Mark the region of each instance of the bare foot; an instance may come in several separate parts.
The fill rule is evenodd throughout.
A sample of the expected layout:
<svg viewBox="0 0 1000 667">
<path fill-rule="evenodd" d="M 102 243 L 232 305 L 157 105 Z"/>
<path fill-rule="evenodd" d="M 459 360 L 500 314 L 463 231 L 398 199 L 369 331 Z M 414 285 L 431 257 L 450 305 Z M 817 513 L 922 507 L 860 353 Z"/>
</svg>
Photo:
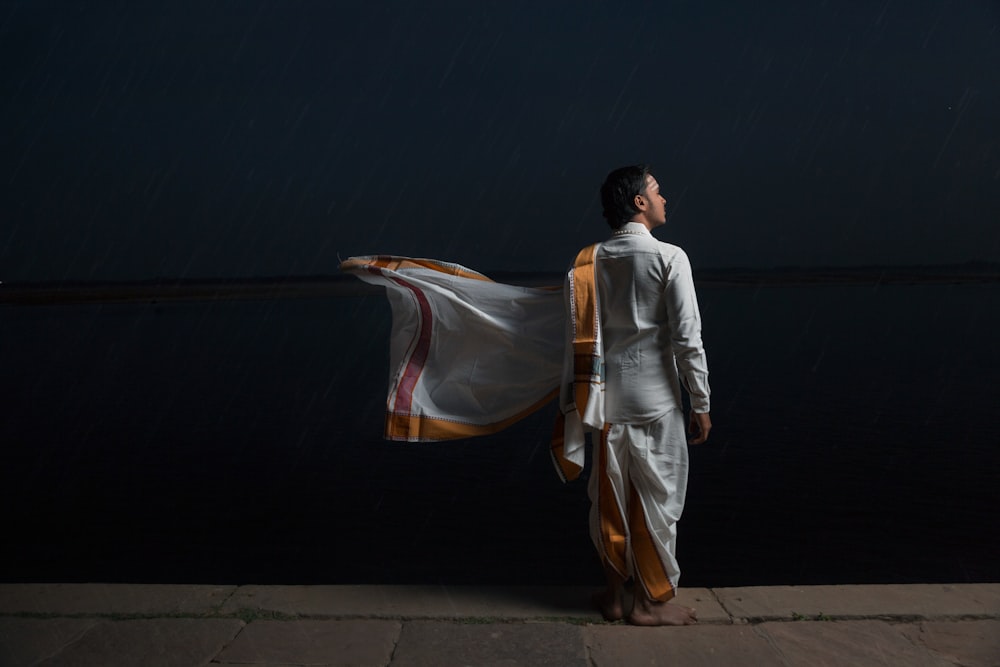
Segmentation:
<svg viewBox="0 0 1000 667">
<path fill-rule="evenodd" d="M 630 624 L 642 626 L 688 625 L 697 623 L 697 616 L 695 610 L 691 608 L 666 602 L 656 602 L 637 598 L 633 608 L 627 619 Z"/>
<path fill-rule="evenodd" d="M 621 590 L 614 590 L 609 588 L 604 590 L 597 592 L 592 595 L 592 600 L 594 604 L 599 610 L 606 621 L 610 622 L 621 621 L 624 617 L 624 607 Z"/>
</svg>

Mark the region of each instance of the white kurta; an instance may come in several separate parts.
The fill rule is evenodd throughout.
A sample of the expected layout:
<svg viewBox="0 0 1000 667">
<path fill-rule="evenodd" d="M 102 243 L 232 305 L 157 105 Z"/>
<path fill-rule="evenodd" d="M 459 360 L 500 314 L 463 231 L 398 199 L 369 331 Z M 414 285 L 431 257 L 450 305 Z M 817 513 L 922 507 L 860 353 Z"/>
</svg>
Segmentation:
<svg viewBox="0 0 1000 667">
<path fill-rule="evenodd" d="M 682 408 L 679 380 L 688 391 L 694 412 L 709 412 L 709 390 L 707 361 L 701 338 L 701 320 L 689 261 L 682 248 L 656 240 L 640 223 L 628 223 L 600 247 L 597 253 L 597 279 L 600 292 L 602 334 L 605 366 L 605 418 L 609 423 L 636 424 L 647 423 L 673 409 Z"/>
</svg>

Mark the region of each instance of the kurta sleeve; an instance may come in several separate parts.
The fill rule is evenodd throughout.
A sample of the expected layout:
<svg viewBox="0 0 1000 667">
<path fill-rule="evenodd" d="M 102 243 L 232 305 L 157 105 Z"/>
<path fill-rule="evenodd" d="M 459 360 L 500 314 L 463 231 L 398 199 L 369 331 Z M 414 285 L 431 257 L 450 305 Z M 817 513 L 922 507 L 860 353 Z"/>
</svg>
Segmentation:
<svg viewBox="0 0 1000 667">
<path fill-rule="evenodd" d="M 683 250 L 678 250 L 669 260 L 665 290 L 665 299 L 671 343 L 681 382 L 689 394 L 692 410 L 697 413 L 710 412 L 710 393 L 707 360 L 701 337 L 701 321 L 690 263 Z"/>
</svg>

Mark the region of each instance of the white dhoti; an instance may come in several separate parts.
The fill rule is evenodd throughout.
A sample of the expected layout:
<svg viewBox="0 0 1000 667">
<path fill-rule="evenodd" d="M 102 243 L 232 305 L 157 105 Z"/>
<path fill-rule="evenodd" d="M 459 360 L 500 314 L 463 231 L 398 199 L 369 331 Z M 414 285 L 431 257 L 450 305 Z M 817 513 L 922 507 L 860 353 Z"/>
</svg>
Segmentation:
<svg viewBox="0 0 1000 667">
<path fill-rule="evenodd" d="M 601 434 L 600 443 L 594 446 L 594 469 L 588 488 L 591 501 L 590 531 L 593 542 L 606 568 L 612 568 L 623 580 L 633 577 L 643 588 L 650 599 L 664 601 L 674 597 L 680 574 L 675 552 L 677 524 L 684 506 L 688 473 L 688 454 L 683 415 L 680 410 L 670 410 L 660 418 L 645 424 L 607 424 Z"/>
</svg>

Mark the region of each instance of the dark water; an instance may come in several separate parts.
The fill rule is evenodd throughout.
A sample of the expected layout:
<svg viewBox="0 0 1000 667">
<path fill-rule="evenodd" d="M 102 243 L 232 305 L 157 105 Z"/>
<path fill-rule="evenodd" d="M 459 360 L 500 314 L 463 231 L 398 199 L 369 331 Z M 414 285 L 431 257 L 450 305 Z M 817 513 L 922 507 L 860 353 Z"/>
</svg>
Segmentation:
<svg viewBox="0 0 1000 667">
<path fill-rule="evenodd" d="M 502 434 L 474 440 L 416 445 L 380 441 L 387 371 L 388 306 L 379 295 L 336 298 L 126 305 L 0 306 L 0 528 L 0 578 L 5 581 L 104 581 L 242 583 L 582 583 L 601 579 L 586 529 L 587 502 L 583 483 L 561 485 L 551 467 L 547 444 L 554 405 Z M 678 540 L 684 586 L 869 582 L 1000 581 L 997 485 L 1000 478 L 1000 441 L 997 333 L 1000 323 L 1000 285 L 714 287 L 700 292 L 712 378 L 714 431 L 711 444 L 692 449 L 691 489 Z"/>
</svg>

